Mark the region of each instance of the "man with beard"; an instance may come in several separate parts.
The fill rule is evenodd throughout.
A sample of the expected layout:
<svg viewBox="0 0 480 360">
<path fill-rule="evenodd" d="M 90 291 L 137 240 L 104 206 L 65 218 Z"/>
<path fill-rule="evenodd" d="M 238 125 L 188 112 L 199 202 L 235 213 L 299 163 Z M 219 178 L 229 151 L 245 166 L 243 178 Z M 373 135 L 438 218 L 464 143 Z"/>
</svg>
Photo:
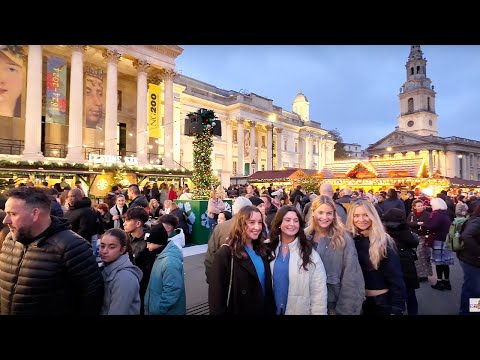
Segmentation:
<svg viewBox="0 0 480 360">
<path fill-rule="evenodd" d="M 23 187 L 11 189 L 7 192 L 6 213 L 3 223 L 9 227 L 10 231 L 3 243 L 0 253 L 0 314 L 50 314 L 55 315 L 76 314 L 99 314 L 103 300 L 104 282 L 89 243 L 71 230 L 68 220 L 50 216 L 50 198 L 47 189 L 36 187 Z"/>
</svg>

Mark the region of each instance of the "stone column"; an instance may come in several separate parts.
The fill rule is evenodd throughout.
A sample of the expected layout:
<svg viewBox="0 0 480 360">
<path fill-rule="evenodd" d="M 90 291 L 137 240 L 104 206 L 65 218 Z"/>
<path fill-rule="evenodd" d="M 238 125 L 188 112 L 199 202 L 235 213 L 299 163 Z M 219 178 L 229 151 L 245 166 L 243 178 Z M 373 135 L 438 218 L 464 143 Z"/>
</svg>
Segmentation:
<svg viewBox="0 0 480 360">
<path fill-rule="evenodd" d="M 433 160 L 432 151 L 428 151 L 428 167 L 430 174 L 433 174 Z"/>
<path fill-rule="evenodd" d="M 245 145 L 244 140 L 244 119 L 242 118 L 238 118 L 237 121 L 237 143 L 238 155 L 237 172 L 237 176 L 243 176 L 244 174 L 244 149 Z"/>
<path fill-rule="evenodd" d="M 277 132 L 277 168 L 274 170 L 279 170 L 281 169 L 283 165 L 282 160 L 282 142 L 283 144 L 282 133 L 283 129 L 278 127 L 276 128 Z"/>
<path fill-rule="evenodd" d="M 436 165 L 436 169 L 440 171 L 441 173 L 441 166 L 440 155 L 440 151 L 437 150 L 437 155 L 436 160 L 437 158 Z"/>
<path fill-rule="evenodd" d="M 273 129 L 274 129 L 273 125 L 267 125 L 267 166 L 267 170 L 272 170 L 273 156 L 273 146 L 272 148 L 273 142 Z"/>
<path fill-rule="evenodd" d="M 222 129 L 222 136 L 225 132 L 226 138 L 226 162 L 225 167 L 227 168 L 223 169 L 231 174 L 233 169 L 232 168 L 232 163 L 233 155 L 232 157 L 233 141 L 232 120 L 226 120 L 225 123 L 225 130 Z"/>
<path fill-rule="evenodd" d="M 117 119 L 118 97 L 117 93 L 118 65 L 121 55 L 121 54 L 113 50 L 105 50 L 102 54 L 107 61 L 107 82 L 106 103 L 105 128 L 105 155 L 118 155 L 117 146 Z"/>
<path fill-rule="evenodd" d="M 27 160 L 40 160 L 44 159 L 41 149 L 41 128 L 42 106 L 42 49 L 41 45 L 29 45 L 28 49 L 26 103 L 25 130 L 23 157 Z"/>
<path fill-rule="evenodd" d="M 463 154 L 462 161 L 462 178 L 465 179 L 469 179 L 468 173 L 469 175 L 469 170 L 467 166 L 467 162 L 468 156 L 467 154 Z"/>
<path fill-rule="evenodd" d="M 173 70 L 166 70 L 161 73 L 165 83 L 164 92 L 164 138 L 165 160 L 164 164 L 166 167 L 173 168 L 177 167 L 177 164 L 174 163 L 174 156 L 173 152 L 174 146 L 174 126 L 173 109 L 174 105 L 173 100 L 173 80 L 176 74 Z"/>
<path fill-rule="evenodd" d="M 258 168 L 257 167 L 259 164 L 258 160 L 256 156 L 256 132 L 255 130 L 256 122 L 252 121 L 250 121 L 250 154 L 251 158 L 246 160 L 251 163 L 254 159 L 256 163 L 256 167 L 255 169 L 257 172 Z M 253 174 L 253 170 L 251 166 L 250 171 Z"/>
<path fill-rule="evenodd" d="M 133 63 L 133 65 L 137 70 L 137 114 L 136 149 L 136 153 L 139 165 L 146 165 L 148 162 L 148 158 L 147 154 L 148 150 L 148 129 L 147 106 L 147 69 L 150 65 L 149 63 L 143 60 L 136 59 Z"/>
<path fill-rule="evenodd" d="M 311 169 L 312 167 L 312 153 L 313 149 L 312 148 L 312 140 L 310 136 L 308 136 L 304 138 L 305 146 L 305 169 Z"/>
</svg>

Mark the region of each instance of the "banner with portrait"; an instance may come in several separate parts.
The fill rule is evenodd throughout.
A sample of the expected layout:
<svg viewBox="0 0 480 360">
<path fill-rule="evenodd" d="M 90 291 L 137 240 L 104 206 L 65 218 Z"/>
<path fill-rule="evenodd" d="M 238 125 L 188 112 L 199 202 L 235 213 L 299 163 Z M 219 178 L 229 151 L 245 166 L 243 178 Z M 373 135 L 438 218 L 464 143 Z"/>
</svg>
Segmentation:
<svg viewBox="0 0 480 360">
<path fill-rule="evenodd" d="M 158 85 L 149 83 L 148 86 L 148 131 L 149 137 L 156 138 L 156 139 L 160 138 L 161 132 L 160 126 L 161 114 L 160 115 L 161 107 L 161 87 Z"/>
<path fill-rule="evenodd" d="M 23 89 L 23 48 L 19 45 L 0 45 L 0 79 L 3 81 L 0 85 L 0 116 L 15 117 L 21 117 L 21 108 Z"/>
<path fill-rule="evenodd" d="M 46 112 L 45 123 L 55 123 L 65 125 L 66 123 L 66 107 L 67 101 L 66 97 L 67 85 L 67 64 L 65 59 L 63 58 L 52 56 L 48 56 L 47 61 L 46 88 Z"/>
<path fill-rule="evenodd" d="M 86 128 L 102 129 L 104 121 L 104 110 L 105 106 L 104 89 L 104 73 L 102 69 L 98 68 L 94 68 L 90 66 L 86 66 L 85 69 L 84 89 L 85 109 L 85 123 Z"/>
</svg>

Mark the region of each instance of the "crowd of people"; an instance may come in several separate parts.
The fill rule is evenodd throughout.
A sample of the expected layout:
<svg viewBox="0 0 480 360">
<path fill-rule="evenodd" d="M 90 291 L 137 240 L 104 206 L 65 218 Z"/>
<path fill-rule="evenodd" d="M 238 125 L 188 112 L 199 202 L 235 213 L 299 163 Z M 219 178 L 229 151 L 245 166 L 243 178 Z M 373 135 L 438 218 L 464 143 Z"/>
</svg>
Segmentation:
<svg viewBox="0 0 480 360">
<path fill-rule="evenodd" d="M 182 249 L 185 245 L 186 237 L 178 216 L 184 221 L 183 213 L 178 214 L 176 204 L 167 198 L 163 203 L 169 205 L 155 212 L 159 206 L 160 190 L 157 198 L 152 190 L 144 196 L 137 184 L 131 184 L 125 191 L 119 186 L 114 186 L 104 202 L 94 206 L 79 180 L 72 189 L 67 182 L 62 181 L 50 189 L 47 182 L 41 188 L 29 183 L 9 190 L 4 194 L 7 199 L 0 213 L 2 224 L 0 231 L 0 314 L 92 314 L 115 315 L 182 315 L 186 313 L 186 301 Z"/>
<path fill-rule="evenodd" d="M 415 292 L 423 281 L 434 280 L 432 266 L 436 272 L 436 283 L 430 286 L 437 291 L 451 291 L 450 266 L 454 264 L 455 254 L 445 240 L 457 218 L 466 218 L 458 232 L 464 247 L 456 253 L 464 273 L 459 314 L 469 314 L 469 298 L 480 298 L 480 210 L 477 194 L 449 196 L 445 190 L 432 198 L 409 190 L 404 200 L 394 188 L 376 193 L 346 188 L 335 192 L 330 184 L 324 182 L 319 189 L 319 194 L 307 193 L 298 185 L 288 196 L 284 189 L 275 189 L 272 184 L 267 188 L 259 189 L 251 185 L 230 187 L 227 192 L 230 197 L 236 197 L 233 217 L 215 227 L 210 238 L 205 259 L 206 278 L 209 285 L 209 304 L 211 314 L 292 314 L 383 315 L 418 314 L 418 303 Z"/>
<path fill-rule="evenodd" d="M 330 183 L 322 183 L 317 193 L 308 194 L 299 185 L 289 194 L 272 186 L 260 190 L 249 184 L 246 188 L 212 190 L 207 209 L 211 233 L 205 258 L 205 267 L 210 313 L 218 315 L 418 315 L 418 303 L 415 292 L 423 281 L 433 278 L 433 265 L 436 273 L 436 282 L 431 288 L 440 291 L 451 291 L 450 267 L 455 261 L 455 252 L 445 242 L 453 224 L 462 224 L 457 231 L 463 247 L 455 250 L 464 274 L 459 313 L 469 314 L 469 298 L 480 298 L 480 209 L 477 197 L 460 195 L 452 198 L 443 192 L 432 198 L 411 192 L 402 200 L 395 189 L 377 193 L 346 189 L 334 191 Z M 178 193 L 166 184 L 146 186 L 142 190 L 134 183 L 125 190 L 120 186 L 114 186 L 103 203 L 94 206 L 79 181 L 73 188 L 59 184 L 51 188 L 28 185 L 10 189 L 6 194 L 5 211 L 0 211 L 1 226 L 0 231 L 0 314 L 96 314 L 137 315 L 186 314 L 186 297 L 182 250 L 191 235 L 183 212 L 174 201 Z M 226 196 L 234 197 L 232 212 L 226 211 L 222 199 Z M 190 194 L 187 188 L 181 190 L 181 195 Z"/>
</svg>

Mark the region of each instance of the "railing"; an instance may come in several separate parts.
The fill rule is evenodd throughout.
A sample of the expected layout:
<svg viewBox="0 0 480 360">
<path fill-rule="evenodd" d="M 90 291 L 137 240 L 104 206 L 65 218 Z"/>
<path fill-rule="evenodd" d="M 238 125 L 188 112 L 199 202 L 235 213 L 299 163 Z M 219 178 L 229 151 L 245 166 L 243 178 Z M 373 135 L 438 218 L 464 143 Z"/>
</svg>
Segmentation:
<svg viewBox="0 0 480 360">
<path fill-rule="evenodd" d="M 100 155 L 104 155 L 104 153 L 105 149 L 103 148 L 85 147 L 84 148 L 84 157 L 87 161 L 89 159 L 89 155 L 92 154 Z"/>
<path fill-rule="evenodd" d="M 44 144 L 44 149 L 43 153 L 45 157 L 65 158 L 67 154 L 67 147 L 65 144 L 45 143 Z"/>
<path fill-rule="evenodd" d="M 21 155 L 24 148 L 24 141 L 22 140 L 18 140 L 6 139 L 0 138 L 0 154 L 19 155 Z"/>
</svg>

